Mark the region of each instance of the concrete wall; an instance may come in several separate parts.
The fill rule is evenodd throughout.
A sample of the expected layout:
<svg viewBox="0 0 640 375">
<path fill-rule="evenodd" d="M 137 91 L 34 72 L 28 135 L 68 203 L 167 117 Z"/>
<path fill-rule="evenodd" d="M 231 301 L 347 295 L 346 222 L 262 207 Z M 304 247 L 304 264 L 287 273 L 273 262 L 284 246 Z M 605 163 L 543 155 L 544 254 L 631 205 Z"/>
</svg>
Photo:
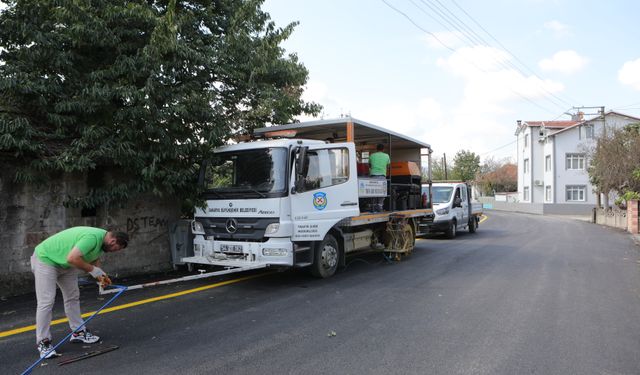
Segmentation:
<svg viewBox="0 0 640 375">
<path fill-rule="evenodd" d="M 78 226 L 112 227 L 128 232 L 131 240 L 127 249 L 122 252 L 103 256 L 105 271 L 111 275 L 119 277 L 149 272 L 158 272 L 171 268 L 168 229 L 168 225 L 179 218 L 180 206 L 177 200 L 146 197 L 127 203 L 124 207 L 98 208 L 95 213 L 83 212 L 78 208 L 65 208 L 62 203 L 70 192 L 84 192 L 87 188 L 87 175 L 81 174 L 52 177 L 47 185 L 38 187 L 26 185 L 18 185 L 13 182 L 14 172 L 4 167 L 0 175 L 0 296 L 8 296 L 33 291 L 33 277 L 31 273 L 29 259 L 36 245 L 49 236 L 69 227 Z"/>
<path fill-rule="evenodd" d="M 626 230 L 627 226 L 627 214 L 626 210 L 621 210 L 616 207 L 610 209 L 596 208 L 596 223 L 599 224 L 622 229 Z"/>
<path fill-rule="evenodd" d="M 480 197 L 479 200 L 485 208 L 506 211 L 527 213 L 544 215 L 542 214 L 561 215 L 591 215 L 592 213 L 593 207 L 580 204 L 553 204 L 531 203 L 496 201 L 493 197 Z"/>
</svg>

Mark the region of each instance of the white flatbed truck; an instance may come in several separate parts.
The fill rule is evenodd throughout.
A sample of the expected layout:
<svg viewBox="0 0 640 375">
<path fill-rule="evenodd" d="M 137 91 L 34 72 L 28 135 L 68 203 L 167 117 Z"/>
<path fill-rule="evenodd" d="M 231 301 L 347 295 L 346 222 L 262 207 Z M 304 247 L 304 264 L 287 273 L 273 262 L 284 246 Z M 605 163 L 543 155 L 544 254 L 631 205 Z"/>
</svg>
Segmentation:
<svg viewBox="0 0 640 375">
<path fill-rule="evenodd" d="M 332 276 L 340 266 L 344 266 L 347 254 L 359 251 L 382 251 L 397 259 L 413 250 L 419 223 L 430 222 L 434 216 L 428 197 L 422 194 L 421 184 L 422 158 L 430 164 L 431 147 L 427 144 L 375 125 L 349 117 L 332 120 L 321 120 L 255 129 L 254 136 L 263 138 L 217 148 L 201 169 L 201 181 L 205 187 L 206 208 L 197 209 L 191 226 L 194 253 L 180 259 L 180 264 L 219 266 L 238 271 L 268 267 L 309 267 L 313 275 L 323 278 Z M 392 162 L 391 172 L 386 181 L 367 177 L 366 172 L 368 154 L 380 143 L 384 144 Z M 385 197 L 385 210 L 378 213 L 367 212 L 371 198 Z"/>
<path fill-rule="evenodd" d="M 468 183 L 457 181 L 435 181 L 430 185 L 423 185 L 423 192 L 432 197 L 432 205 L 434 210 L 435 216 L 434 220 L 429 223 L 425 223 L 419 226 L 419 233 L 425 234 L 443 232 L 449 238 L 454 238 L 460 229 L 466 229 L 471 233 L 475 233 L 479 225 L 480 219 L 483 213 L 482 207 L 482 203 L 473 201 L 471 187 Z"/>
</svg>

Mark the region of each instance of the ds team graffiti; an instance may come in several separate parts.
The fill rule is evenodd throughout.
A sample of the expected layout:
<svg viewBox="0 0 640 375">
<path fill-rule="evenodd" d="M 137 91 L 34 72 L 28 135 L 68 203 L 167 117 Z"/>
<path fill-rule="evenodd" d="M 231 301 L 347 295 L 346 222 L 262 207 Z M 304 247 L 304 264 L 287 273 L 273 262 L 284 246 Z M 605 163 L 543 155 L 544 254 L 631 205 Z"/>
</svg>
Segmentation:
<svg viewBox="0 0 640 375">
<path fill-rule="evenodd" d="M 127 232 L 134 232 L 145 229 L 150 228 L 167 227 L 168 223 L 168 219 L 164 218 L 159 218 L 151 216 L 149 217 L 141 217 L 127 218 Z"/>
</svg>

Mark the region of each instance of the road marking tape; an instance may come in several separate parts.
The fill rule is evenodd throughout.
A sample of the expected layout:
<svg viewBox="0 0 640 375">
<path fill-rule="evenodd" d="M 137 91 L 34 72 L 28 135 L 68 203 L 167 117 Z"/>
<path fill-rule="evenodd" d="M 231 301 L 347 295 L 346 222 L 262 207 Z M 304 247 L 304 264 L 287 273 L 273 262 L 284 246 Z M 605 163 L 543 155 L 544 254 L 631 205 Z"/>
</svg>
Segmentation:
<svg viewBox="0 0 640 375">
<path fill-rule="evenodd" d="M 236 283 L 260 277 L 266 275 L 266 273 L 249 276 L 237 279 L 229 280 L 183 291 L 146 299 L 117 306 L 106 308 L 99 313 L 99 315 L 111 312 L 125 309 L 145 304 L 181 296 L 206 290 Z M 22 327 L 11 330 L 0 332 L 0 338 L 14 335 L 34 330 L 37 326 L 33 325 Z M 55 325 L 69 322 L 67 318 L 52 320 L 51 325 Z M 94 311 L 81 314 L 82 318 L 88 317 L 95 313 Z"/>
</svg>

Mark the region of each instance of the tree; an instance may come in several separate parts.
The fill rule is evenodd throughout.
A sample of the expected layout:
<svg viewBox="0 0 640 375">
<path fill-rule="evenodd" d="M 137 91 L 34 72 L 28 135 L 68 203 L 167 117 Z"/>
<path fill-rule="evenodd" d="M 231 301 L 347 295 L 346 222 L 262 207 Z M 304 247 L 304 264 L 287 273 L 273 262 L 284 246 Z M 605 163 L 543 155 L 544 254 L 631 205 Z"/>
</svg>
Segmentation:
<svg viewBox="0 0 640 375">
<path fill-rule="evenodd" d="M 610 191 L 617 192 L 623 200 L 640 198 L 640 152 L 640 123 L 628 125 L 621 129 L 610 129 L 597 138 L 591 162 L 588 170 L 591 182 L 595 185 L 598 191 L 604 193 L 606 197 Z M 607 201 L 604 206 L 609 206 Z"/>
<path fill-rule="evenodd" d="M 492 158 L 488 158 L 481 166 L 476 181 L 483 195 L 493 195 L 494 192 L 508 192 L 517 191 L 517 166 L 508 159 L 497 161 Z"/>
<path fill-rule="evenodd" d="M 457 152 L 454 158 L 453 162 L 454 164 L 452 172 L 452 178 L 458 180 L 467 181 L 471 181 L 475 179 L 477 173 L 480 169 L 480 157 L 471 151 L 462 150 Z"/>
<path fill-rule="evenodd" d="M 431 160 L 432 178 L 434 180 L 446 180 L 448 176 L 451 176 L 451 163 L 449 160 L 447 163 L 447 174 L 445 171 L 444 156 L 439 156 L 433 155 Z M 426 176 L 424 179 L 427 180 Z M 428 174 L 425 175 L 428 176 Z"/>
<path fill-rule="evenodd" d="M 70 1 L 9 0 L 0 17 L 0 162 L 18 164 L 15 181 L 27 183 L 42 182 L 52 173 L 87 172 L 118 169 L 122 178 L 92 189 L 87 196 L 74 197 L 69 202 L 89 207 L 126 199 L 138 193 L 171 194 L 193 197 L 196 192 L 194 180 L 196 166 L 214 147 L 223 143 L 234 133 L 245 132 L 268 123 L 287 123 L 300 113 L 315 114 L 321 110 L 319 104 L 302 102 L 301 95 L 309 73 L 294 55 L 285 56 L 280 44 L 292 34 L 295 23 L 279 29 L 260 8 L 261 0 L 188 1 Z"/>
</svg>

